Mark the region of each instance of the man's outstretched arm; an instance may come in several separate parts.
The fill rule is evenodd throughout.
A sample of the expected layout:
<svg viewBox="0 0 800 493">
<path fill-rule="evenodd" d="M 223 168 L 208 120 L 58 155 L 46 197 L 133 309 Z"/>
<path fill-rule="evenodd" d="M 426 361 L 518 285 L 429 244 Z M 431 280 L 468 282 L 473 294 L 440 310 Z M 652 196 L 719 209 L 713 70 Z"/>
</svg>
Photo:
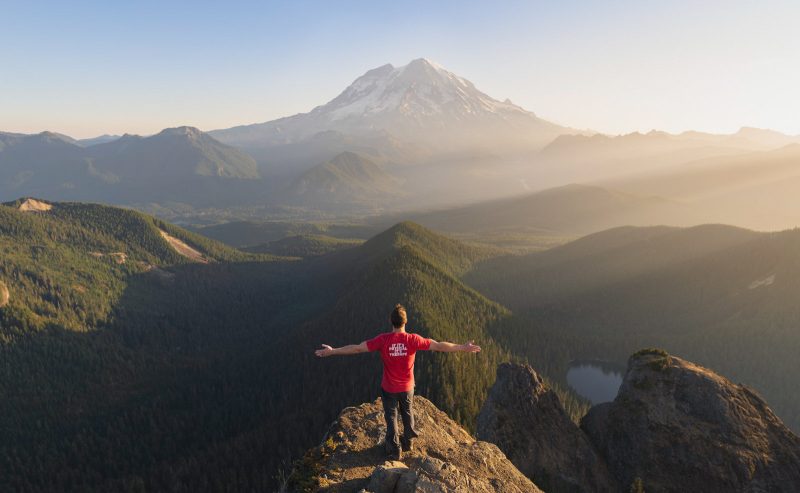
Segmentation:
<svg viewBox="0 0 800 493">
<path fill-rule="evenodd" d="M 455 344 L 448 342 L 443 342 L 431 341 L 430 349 L 431 351 L 448 352 L 466 352 L 473 353 L 480 352 L 481 348 L 474 344 L 474 340 L 464 344 Z"/>
<path fill-rule="evenodd" d="M 315 350 L 315 355 L 319 357 L 325 357 L 337 355 L 350 355 L 368 352 L 367 342 L 363 341 L 362 343 L 358 344 L 347 345 L 339 348 L 333 348 L 328 345 L 322 344 L 322 349 Z"/>
</svg>

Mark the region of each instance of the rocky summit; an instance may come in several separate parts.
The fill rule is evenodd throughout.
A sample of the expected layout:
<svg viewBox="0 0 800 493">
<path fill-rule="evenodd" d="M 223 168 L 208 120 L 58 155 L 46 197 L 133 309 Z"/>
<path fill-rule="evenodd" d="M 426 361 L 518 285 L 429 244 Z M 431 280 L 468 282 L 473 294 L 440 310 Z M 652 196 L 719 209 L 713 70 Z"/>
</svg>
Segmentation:
<svg viewBox="0 0 800 493">
<path fill-rule="evenodd" d="M 676 491 L 731 492 L 797 492 L 800 488 L 800 439 L 790 431 L 754 391 L 745 386 L 735 384 L 707 369 L 658 350 L 643 350 L 632 356 L 617 398 L 611 403 L 595 406 L 582 421 L 582 426 L 604 457 L 610 470 L 622 484 L 631 484 L 639 478 L 647 492 Z"/>
<path fill-rule="evenodd" d="M 332 424 L 321 445 L 310 450 L 296 466 L 288 481 L 288 491 L 297 492 L 323 491 L 332 493 L 359 492 L 383 493 L 440 492 L 505 492 L 509 493 L 540 492 L 539 488 L 517 469 L 495 445 L 477 440 L 425 398 L 416 396 L 414 400 L 416 424 L 420 437 L 415 440 L 413 452 L 404 453 L 402 461 L 384 461 L 386 455 L 384 449 L 385 424 L 380 400 L 344 409 L 336 421 Z"/>
<path fill-rule="evenodd" d="M 602 458 L 598 455 L 588 438 L 570 418 L 554 391 L 546 385 L 541 377 L 528 365 L 505 363 L 498 367 L 496 380 L 478 416 L 478 438 L 498 445 L 521 471 L 548 492 L 598 492 L 617 491 Z"/>
</svg>

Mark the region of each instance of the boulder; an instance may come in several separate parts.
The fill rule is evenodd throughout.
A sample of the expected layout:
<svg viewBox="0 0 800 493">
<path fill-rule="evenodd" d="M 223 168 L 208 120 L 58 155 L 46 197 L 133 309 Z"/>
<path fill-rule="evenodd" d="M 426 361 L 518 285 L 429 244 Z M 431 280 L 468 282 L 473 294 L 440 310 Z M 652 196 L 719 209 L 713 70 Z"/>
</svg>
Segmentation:
<svg viewBox="0 0 800 493">
<path fill-rule="evenodd" d="M 800 439 L 790 431 L 755 392 L 746 386 L 738 385 L 707 369 L 661 351 L 652 349 L 638 352 L 629 359 L 628 368 L 617 397 L 612 404 L 594 407 L 582 421 L 582 426 L 605 458 L 611 472 L 623 486 L 629 486 L 639 479 L 647 492 L 676 491 L 775 492 L 796 492 L 800 486 Z"/>
<path fill-rule="evenodd" d="M 372 493 L 395 493 L 398 486 L 398 482 L 404 475 L 411 478 L 412 485 L 416 483 L 416 476 L 413 471 L 409 471 L 406 465 L 401 462 L 392 461 L 377 467 L 372 473 L 366 490 Z M 409 483 L 407 479 L 404 483 Z"/>
<path fill-rule="evenodd" d="M 519 470 L 547 491 L 557 493 L 573 493 L 617 491 L 603 460 L 583 432 L 570 418 L 556 394 L 529 365 L 505 363 L 498 367 L 496 380 L 478 416 L 478 438 L 496 444 Z"/>
</svg>

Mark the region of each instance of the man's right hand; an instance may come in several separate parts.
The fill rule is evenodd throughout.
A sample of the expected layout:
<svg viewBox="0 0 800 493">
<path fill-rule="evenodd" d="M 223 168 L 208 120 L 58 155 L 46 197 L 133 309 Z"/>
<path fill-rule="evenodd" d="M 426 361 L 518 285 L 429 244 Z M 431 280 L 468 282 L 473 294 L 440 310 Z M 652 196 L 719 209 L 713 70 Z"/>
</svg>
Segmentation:
<svg viewBox="0 0 800 493">
<path fill-rule="evenodd" d="M 315 355 L 318 357 L 326 357 L 332 355 L 332 354 L 334 350 L 331 346 L 323 344 L 322 343 L 322 348 L 315 351 Z"/>
</svg>

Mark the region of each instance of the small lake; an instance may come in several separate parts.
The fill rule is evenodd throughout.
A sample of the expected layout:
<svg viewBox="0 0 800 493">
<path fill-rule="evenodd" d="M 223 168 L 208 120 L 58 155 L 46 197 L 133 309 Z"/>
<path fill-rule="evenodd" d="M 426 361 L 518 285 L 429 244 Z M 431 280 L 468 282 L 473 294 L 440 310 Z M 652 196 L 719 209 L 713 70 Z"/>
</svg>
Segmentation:
<svg viewBox="0 0 800 493">
<path fill-rule="evenodd" d="M 570 365 L 566 376 L 569 386 L 580 395 L 595 404 L 613 401 L 617 394 L 623 378 L 623 369 L 613 364 L 594 362 L 575 362 Z"/>
</svg>

